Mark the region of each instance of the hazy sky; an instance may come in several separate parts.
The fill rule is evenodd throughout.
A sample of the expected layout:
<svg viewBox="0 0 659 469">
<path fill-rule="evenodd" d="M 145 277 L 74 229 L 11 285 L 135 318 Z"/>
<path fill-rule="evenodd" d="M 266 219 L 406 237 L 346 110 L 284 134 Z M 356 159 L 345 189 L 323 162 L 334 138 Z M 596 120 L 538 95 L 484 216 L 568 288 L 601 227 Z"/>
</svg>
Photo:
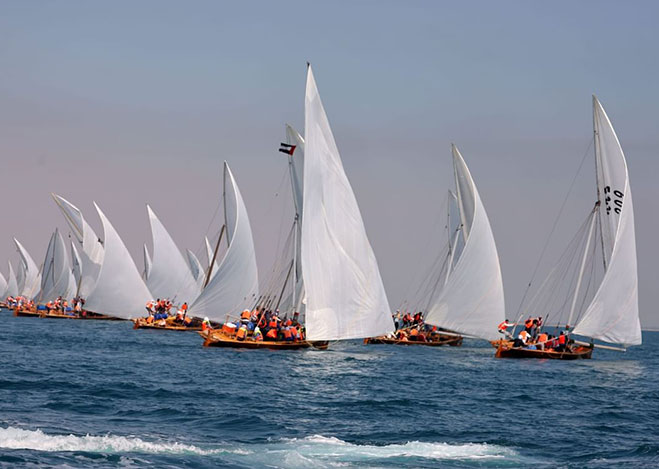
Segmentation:
<svg viewBox="0 0 659 469">
<path fill-rule="evenodd" d="M 149 202 L 180 246 L 198 251 L 220 196 L 222 160 L 229 160 L 250 212 L 262 281 L 273 263 L 290 199 L 285 157 L 276 151 L 288 121 L 302 132 L 305 62 L 310 59 L 348 176 L 355 191 L 393 308 L 413 289 L 409 277 L 424 269 L 442 243 L 446 191 L 452 183 L 450 143 L 455 141 L 469 165 L 489 215 L 500 253 L 508 311 L 516 311 L 549 229 L 592 136 L 591 93 L 597 93 L 616 128 L 628 160 L 635 205 L 642 326 L 659 328 L 659 273 L 658 164 L 659 3 L 637 1 L 490 1 L 202 2 L 198 1 L 32 2 L 6 0 L 0 3 L 0 149 L 4 200 L 0 247 L 0 262 L 18 259 L 11 238 L 15 235 L 41 264 L 53 227 L 69 230 L 49 194 L 56 191 L 80 207 L 92 225 L 102 234 L 91 200 L 96 200 L 113 223 L 142 268 L 141 244 L 151 238 L 144 203 Z M 592 149 L 548 252 L 544 268 L 561 253 L 595 201 Z"/>
</svg>

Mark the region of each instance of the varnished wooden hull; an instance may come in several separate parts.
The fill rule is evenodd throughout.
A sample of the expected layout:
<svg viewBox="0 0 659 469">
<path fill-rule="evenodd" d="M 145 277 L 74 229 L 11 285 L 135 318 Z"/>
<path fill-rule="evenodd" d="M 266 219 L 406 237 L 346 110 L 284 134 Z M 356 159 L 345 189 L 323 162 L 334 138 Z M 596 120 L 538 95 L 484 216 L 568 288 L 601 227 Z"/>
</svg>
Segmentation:
<svg viewBox="0 0 659 469">
<path fill-rule="evenodd" d="M 450 346 L 462 346 L 463 337 L 459 336 L 450 336 L 440 335 L 438 339 L 423 341 L 417 341 L 403 340 L 385 337 L 384 336 L 368 338 L 364 339 L 364 344 L 379 344 L 412 346 L 414 345 L 435 347 L 447 345 Z"/>
<path fill-rule="evenodd" d="M 36 311 L 20 310 L 16 307 L 13 314 L 18 317 L 37 317 L 53 319 L 64 319 L 87 320 L 123 321 L 123 319 L 105 315 L 97 313 L 87 312 L 83 315 L 74 312 L 68 313 L 52 310 L 48 311 L 40 310 Z"/>
<path fill-rule="evenodd" d="M 181 331 L 201 331 L 201 326 L 195 327 L 189 327 L 177 325 L 168 325 L 162 326 L 151 323 L 151 325 L 142 319 L 133 320 L 134 324 L 133 329 L 153 329 L 158 330 Z"/>
<path fill-rule="evenodd" d="M 552 350 L 535 350 L 523 348 L 514 348 L 504 344 L 500 344 L 497 349 L 495 356 L 497 358 L 524 358 L 547 359 L 567 360 L 588 359 L 592 358 L 593 347 L 585 347 L 583 346 L 573 347 L 571 351 L 560 352 Z"/>
<path fill-rule="evenodd" d="M 217 330 L 209 332 L 205 331 L 198 332 L 205 340 L 203 345 L 206 347 L 219 347 L 232 348 L 255 349 L 290 350 L 304 349 L 312 347 L 325 350 L 328 346 L 328 342 L 292 341 L 256 341 L 249 338 L 245 340 L 239 340 L 232 336 L 227 335 Z"/>
</svg>

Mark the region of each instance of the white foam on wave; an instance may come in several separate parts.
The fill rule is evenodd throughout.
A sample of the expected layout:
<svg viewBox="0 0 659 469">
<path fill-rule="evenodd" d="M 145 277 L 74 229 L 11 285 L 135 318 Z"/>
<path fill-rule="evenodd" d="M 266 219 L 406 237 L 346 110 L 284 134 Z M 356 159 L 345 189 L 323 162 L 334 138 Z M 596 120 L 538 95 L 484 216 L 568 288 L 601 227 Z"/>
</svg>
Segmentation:
<svg viewBox="0 0 659 469">
<path fill-rule="evenodd" d="M 148 441 L 138 437 L 107 435 L 102 436 L 52 435 L 40 431 L 11 427 L 0 428 L 0 449 L 23 449 L 48 452 L 137 453 L 183 455 L 217 456 L 240 463 L 255 465 L 265 464 L 274 467 L 299 468 L 321 468 L 354 465 L 374 460 L 389 461 L 387 465 L 402 462 L 407 458 L 441 460 L 506 460 L 519 461 L 519 456 L 513 449 L 482 443 L 452 444 L 447 443 L 413 441 L 399 444 L 379 445 L 364 445 L 350 443 L 334 437 L 315 435 L 303 438 L 282 439 L 253 445 L 214 445 L 211 449 L 173 441 Z"/>
<path fill-rule="evenodd" d="M 193 445 L 184 444 L 177 442 L 160 442 L 146 441 L 141 438 L 109 435 L 101 436 L 86 435 L 82 436 L 70 435 L 49 435 L 40 430 L 28 430 L 9 426 L 5 428 L 0 428 L 0 448 L 13 449 L 26 449 L 50 452 L 80 451 L 98 453 L 123 453 L 134 452 L 141 453 L 192 454 L 205 455 L 225 453 L 249 454 L 243 450 L 210 449 L 206 450 Z"/>
<path fill-rule="evenodd" d="M 438 442 L 428 442 L 412 441 L 401 444 L 377 445 L 365 445 L 353 444 L 334 437 L 326 437 L 319 434 L 301 439 L 292 439 L 288 441 L 296 447 L 296 451 L 305 457 L 318 458 L 323 459 L 337 457 L 342 461 L 352 462 L 367 459 L 406 458 L 441 459 L 490 459 L 513 458 L 517 456 L 516 452 L 509 448 L 482 443 L 453 444 Z"/>
</svg>

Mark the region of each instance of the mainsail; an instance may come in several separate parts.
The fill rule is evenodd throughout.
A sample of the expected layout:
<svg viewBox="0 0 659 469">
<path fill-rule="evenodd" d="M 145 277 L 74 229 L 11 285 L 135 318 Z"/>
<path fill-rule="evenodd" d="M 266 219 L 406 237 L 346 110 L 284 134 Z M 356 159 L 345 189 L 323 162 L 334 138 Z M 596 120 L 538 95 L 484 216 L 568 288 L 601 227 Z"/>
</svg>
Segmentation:
<svg viewBox="0 0 659 469">
<path fill-rule="evenodd" d="M 7 262 L 9 267 L 7 281 L 7 287 L 5 295 L 8 297 L 16 297 L 19 293 L 16 277 L 12 266 L 11 262 Z"/>
<path fill-rule="evenodd" d="M 155 298 L 166 298 L 175 303 L 181 304 L 185 302 L 191 303 L 199 295 L 200 291 L 187 262 L 164 226 L 148 204 L 147 209 L 151 227 L 153 243 L 153 253 L 152 264 L 148 274 L 146 283 L 149 290 Z"/>
<path fill-rule="evenodd" d="M 53 233 L 50 240 L 44 261 L 42 273 L 41 290 L 38 296 L 40 302 L 46 302 L 60 297 L 69 300 L 75 296 L 77 286 L 71 269 L 69 263 L 66 245 L 57 228 Z"/>
<path fill-rule="evenodd" d="M 638 285 L 633 203 L 626 160 L 614 129 L 600 102 L 593 95 L 593 116 L 594 124 L 600 225 L 602 234 L 602 247 L 606 269 L 604 276 L 594 297 L 575 327 L 573 333 L 602 340 L 608 342 L 629 345 L 639 345 L 642 341 L 638 307 Z"/>
<path fill-rule="evenodd" d="M 215 274 L 211 273 L 210 280 L 199 296 L 190 307 L 190 313 L 199 316 L 206 316 L 213 320 L 224 321 L 228 314 L 236 314 L 245 309 L 251 309 L 257 300 L 258 292 L 258 274 L 252 233 L 246 207 L 233 175 L 226 161 L 224 167 L 224 209 L 226 233 L 229 245 Z"/>
<path fill-rule="evenodd" d="M 41 277 L 39 269 L 30 255 L 21 243 L 15 238 L 14 239 L 15 244 L 19 252 L 23 277 L 22 280 L 22 288 L 20 288 L 20 295 L 31 299 L 35 297 L 40 289 Z"/>
<path fill-rule="evenodd" d="M 489 340 L 497 339 L 496 328 L 505 318 L 504 292 L 498 254 L 488 217 L 468 168 L 457 147 L 452 146 L 454 170 L 458 205 L 461 223 L 460 230 L 463 236 L 464 246 L 458 257 L 454 257 L 449 265 L 445 283 L 432 301 L 425 318 L 426 322 L 457 332 Z"/>
<path fill-rule="evenodd" d="M 310 65 L 307 72 L 305 100 L 305 123 L 304 204 L 302 210 L 301 264 L 306 294 L 306 327 L 308 340 L 337 340 L 370 337 L 392 332 L 394 327 L 388 302 L 374 253 L 368 240 L 358 205 L 342 164 L 339 152 L 319 95 Z"/>
<path fill-rule="evenodd" d="M 104 246 L 105 256 L 96 282 L 96 286 L 86 300 L 85 309 L 94 312 L 120 318 L 128 319 L 141 315 L 144 311 L 145 305 L 152 297 L 126 247 L 118 234 L 110 222 L 95 202 L 94 204 L 102 222 L 104 231 Z"/>
<path fill-rule="evenodd" d="M 64 217 L 81 247 L 79 254 L 82 262 L 81 277 L 77 294 L 83 298 L 87 298 L 94 288 L 103 260 L 104 250 L 99 238 L 84 218 L 80 210 L 75 206 L 62 197 L 55 194 L 51 195 L 60 209 Z"/>
</svg>

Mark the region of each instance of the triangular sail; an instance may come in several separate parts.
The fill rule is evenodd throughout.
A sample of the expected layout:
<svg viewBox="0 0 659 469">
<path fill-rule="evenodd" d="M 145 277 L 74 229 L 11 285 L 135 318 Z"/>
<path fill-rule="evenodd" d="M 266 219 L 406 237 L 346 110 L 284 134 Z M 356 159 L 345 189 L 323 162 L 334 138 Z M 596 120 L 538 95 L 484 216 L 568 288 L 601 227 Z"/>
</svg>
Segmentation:
<svg viewBox="0 0 659 469">
<path fill-rule="evenodd" d="M 20 256 L 22 271 L 22 287 L 20 290 L 20 295 L 31 299 L 36 296 L 40 289 L 41 277 L 38 266 L 24 247 L 15 237 L 14 240 L 15 244 L 19 252 Z"/>
<path fill-rule="evenodd" d="M 210 266 L 212 261 L 213 265 L 211 272 L 210 278 L 212 279 L 217 273 L 219 264 L 217 257 L 214 262 L 213 262 L 214 253 L 214 249 L 209 240 L 208 237 L 205 237 L 205 242 L 207 257 L 207 265 Z M 208 268 L 204 274 L 207 275 L 208 273 Z M 205 284 L 205 278 L 204 281 Z"/>
<path fill-rule="evenodd" d="M 16 277 L 11 262 L 8 262 L 8 268 L 9 266 L 7 281 L 7 289 L 5 295 L 7 297 L 14 297 L 18 296 L 19 292 Z"/>
<path fill-rule="evenodd" d="M 256 302 L 258 294 L 258 274 L 252 233 L 246 208 L 242 197 L 230 168 L 225 161 L 224 168 L 224 199 L 226 234 L 229 245 L 222 261 L 209 282 L 190 308 L 190 313 L 199 316 L 205 316 L 217 321 L 224 321 L 229 314 L 236 315 L 245 309 L 251 309 Z"/>
<path fill-rule="evenodd" d="M 437 297 L 432 303 L 426 315 L 426 322 L 443 328 L 489 340 L 497 339 L 496 326 L 505 319 L 505 310 L 503 286 L 498 254 L 488 217 L 470 173 L 457 147 L 453 146 L 453 158 L 457 191 L 458 205 L 460 209 L 463 233 L 468 232 L 464 237 L 465 241 L 464 247 L 444 286 L 439 292 Z"/>
<path fill-rule="evenodd" d="M 155 298 L 166 298 L 179 305 L 185 302 L 192 303 L 200 291 L 187 262 L 164 226 L 148 204 L 147 209 L 151 227 L 153 243 L 153 255 L 151 267 L 149 271 L 146 283 L 149 290 Z"/>
<path fill-rule="evenodd" d="M 200 292 L 205 281 L 205 272 L 201 263 L 195 254 L 187 248 L 186 252 L 190 269 L 190 270 L 198 285 L 199 290 Z"/>
<path fill-rule="evenodd" d="M 77 287 L 80 283 L 82 276 L 82 262 L 77 249 L 73 241 L 70 241 L 71 254 L 72 270 L 76 285 L 76 293 L 77 291 Z"/>
<path fill-rule="evenodd" d="M 152 260 L 146 243 L 144 243 L 143 246 L 143 256 L 144 266 L 143 277 L 145 281 L 147 281 L 152 267 Z"/>
<path fill-rule="evenodd" d="M 308 340 L 334 340 L 370 337 L 392 332 L 394 327 L 388 302 L 374 253 L 368 239 L 356 199 L 344 170 L 338 150 L 316 86 L 310 65 L 307 74 L 305 101 L 305 129 L 304 198 L 301 249 L 302 271 L 306 293 L 306 327 Z"/>
<path fill-rule="evenodd" d="M 80 246 L 79 253 L 82 263 L 82 276 L 78 288 L 78 295 L 86 299 L 94 288 L 103 260 L 104 250 L 99 238 L 84 218 L 80 210 L 75 206 L 62 197 L 52 193 L 54 199 L 77 240 Z"/>
<path fill-rule="evenodd" d="M 638 307 L 638 280 L 633 206 L 627 166 L 623 151 L 610 121 L 599 101 L 593 96 L 593 105 L 596 155 L 600 222 L 606 270 L 601 283 L 593 299 L 575 327 L 573 333 L 613 343 L 629 345 L 639 345 L 642 341 Z"/>
<path fill-rule="evenodd" d="M 7 281 L 4 276 L 0 273 L 0 301 L 4 300 L 6 298 L 8 289 L 8 285 Z"/>
<path fill-rule="evenodd" d="M 39 296 L 40 302 L 46 302 L 60 297 L 69 300 L 75 295 L 76 287 L 76 283 L 71 269 L 69 263 L 66 245 L 59 231 L 55 230 L 50 240 L 43 266 L 42 274 L 41 289 Z"/>
<path fill-rule="evenodd" d="M 140 316 L 144 311 L 145 305 L 152 297 L 125 245 L 110 222 L 95 202 L 94 204 L 102 222 L 104 231 L 104 246 L 105 256 L 94 290 L 86 299 L 85 309 L 94 312 L 109 315 L 115 317 L 127 319 Z"/>
</svg>

